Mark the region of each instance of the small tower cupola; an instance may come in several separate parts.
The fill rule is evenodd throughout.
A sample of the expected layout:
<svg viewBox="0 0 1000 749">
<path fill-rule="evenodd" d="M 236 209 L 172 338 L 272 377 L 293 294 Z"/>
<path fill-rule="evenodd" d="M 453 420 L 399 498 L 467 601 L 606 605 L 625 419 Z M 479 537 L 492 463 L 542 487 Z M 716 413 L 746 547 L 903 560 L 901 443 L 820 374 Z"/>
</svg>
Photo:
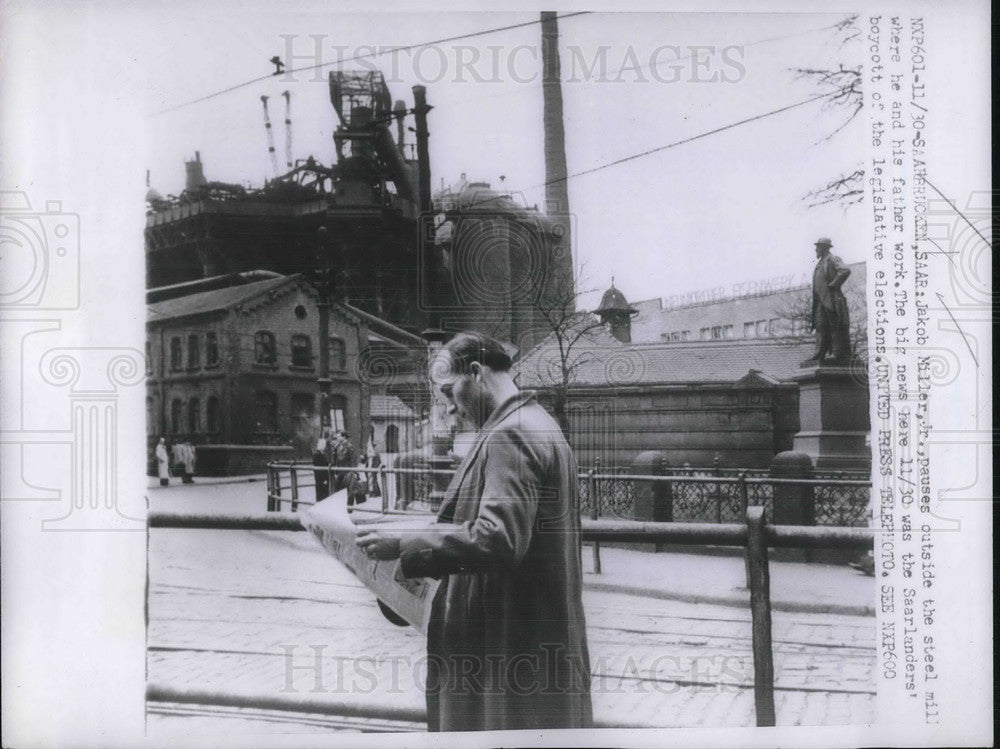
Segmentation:
<svg viewBox="0 0 1000 749">
<path fill-rule="evenodd" d="M 612 285 L 603 295 L 600 305 L 593 313 L 599 316 L 601 323 L 607 325 L 611 334 L 618 340 L 624 343 L 631 343 L 631 319 L 638 311 L 629 304 L 622 292 L 616 288 L 612 278 Z"/>
</svg>

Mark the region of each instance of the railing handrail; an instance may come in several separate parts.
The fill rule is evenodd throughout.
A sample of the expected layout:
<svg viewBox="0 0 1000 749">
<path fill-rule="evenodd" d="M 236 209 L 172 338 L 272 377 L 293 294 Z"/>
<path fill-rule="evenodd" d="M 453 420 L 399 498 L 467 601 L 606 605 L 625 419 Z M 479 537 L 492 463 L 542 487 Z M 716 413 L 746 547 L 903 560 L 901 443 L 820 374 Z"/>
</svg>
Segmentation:
<svg viewBox="0 0 1000 749">
<path fill-rule="evenodd" d="M 746 546 L 747 525 L 735 523 L 654 522 L 581 518 L 581 539 L 586 541 L 672 543 L 687 545 Z M 148 512 L 147 523 L 150 528 L 241 529 L 287 531 L 304 531 L 299 513 L 278 512 L 237 514 L 217 514 L 162 510 Z M 866 551 L 873 549 L 875 529 L 833 526 L 764 525 L 768 547 L 781 548 L 842 548 Z"/>
<path fill-rule="evenodd" d="M 621 473 L 613 474 L 581 470 L 577 474 L 578 480 L 618 481 L 627 480 L 635 481 L 738 485 L 742 480 L 748 484 L 765 485 L 830 486 L 865 488 L 872 488 L 872 481 L 861 479 L 836 479 L 781 477 L 747 475 L 721 476 L 673 474 L 629 474 Z M 412 475 L 453 475 L 457 469 L 409 468 L 356 466 L 352 467 L 319 465 L 303 462 L 282 462 L 274 461 L 267 464 L 268 471 L 277 470 L 327 471 L 333 473 L 348 473 L 352 472 Z"/>
</svg>

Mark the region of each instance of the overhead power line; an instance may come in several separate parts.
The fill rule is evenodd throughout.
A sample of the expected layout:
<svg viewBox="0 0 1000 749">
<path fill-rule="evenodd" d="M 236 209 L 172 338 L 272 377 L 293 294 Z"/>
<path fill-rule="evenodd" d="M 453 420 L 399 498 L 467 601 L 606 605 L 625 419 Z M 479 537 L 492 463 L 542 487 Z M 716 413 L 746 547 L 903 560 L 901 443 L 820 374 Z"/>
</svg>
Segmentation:
<svg viewBox="0 0 1000 749">
<path fill-rule="evenodd" d="M 500 32 L 536 25 L 540 23 L 540 19 L 500 27 L 496 27 L 475 32 L 402 46 L 389 48 L 334 61 L 292 68 L 282 72 L 287 75 L 341 65 L 348 62 L 374 58 L 387 54 L 411 50 L 421 47 L 475 38 Z M 154 116 L 166 114 L 273 78 L 275 74 L 270 73 L 228 87 L 195 99 L 190 100 L 156 112 Z M 557 20 L 591 14 L 590 10 L 557 15 Z"/>
<path fill-rule="evenodd" d="M 657 153 L 665 150 L 689 143 L 756 121 L 835 95 L 837 92 L 827 93 L 813 96 L 795 103 L 716 128 L 699 134 L 615 160 L 595 167 L 570 174 L 566 176 L 545 182 L 528 189 L 534 189 L 558 182 L 590 174 Z"/>
</svg>

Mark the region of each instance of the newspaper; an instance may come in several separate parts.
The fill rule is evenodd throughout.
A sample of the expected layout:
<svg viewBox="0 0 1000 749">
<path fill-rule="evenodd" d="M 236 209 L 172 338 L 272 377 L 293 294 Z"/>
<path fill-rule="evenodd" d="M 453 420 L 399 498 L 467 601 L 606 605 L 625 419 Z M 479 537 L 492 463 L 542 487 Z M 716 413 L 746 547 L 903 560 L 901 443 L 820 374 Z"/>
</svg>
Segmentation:
<svg viewBox="0 0 1000 749">
<path fill-rule="evenodd" d="M 326 550 L 353 573 L 376 597 L 382 604 L 411 625 L 426 635 L 433 600 L 440 581 L 426 578 L 407 578 L 402 575 L 400 560 L 383 561 L 368 558 L 354 542 L 357 525 L 376 527 L 392 526 L 393 530 L 403 530 L 434 522 L 434 517 L 404 519 L 357 509 L 349 514 L 347 504 L 347 489 L 334 494 L 303 513 L 303 525 L 313 534 Z"/>
</svg>

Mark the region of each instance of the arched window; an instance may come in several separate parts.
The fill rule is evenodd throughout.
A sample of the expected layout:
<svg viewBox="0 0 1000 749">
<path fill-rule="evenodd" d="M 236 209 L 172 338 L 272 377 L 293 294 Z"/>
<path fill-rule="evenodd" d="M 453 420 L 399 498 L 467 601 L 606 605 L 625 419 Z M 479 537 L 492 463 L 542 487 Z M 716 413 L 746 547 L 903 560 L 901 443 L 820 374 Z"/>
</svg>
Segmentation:
<svg viewBox="0 0 1000 749">
<path fill-rule="evenodd" d="M 274 334 L 268 331 L 259 331 L 255 333 L 254 342 L 254 360 L 256 364 L 269 365 L 274 365 L 277 361 L 276 344 Z"/>
<path fill-rule="evenodd" d="M 191 398 L 188 403 L 188 417 L 189 433 L 193 434 L 201 432 L 200 415 L 200 402 L 198 398 Z"/>
<path fill-rule="evenodd" d="M 171 432 L 174 434 L 180 434 L 182 429 L 181 425 L 183 406 L 181 399 L 174 398 L 171 403 Z"/>
<path fill-rule="evenodd" d="M 180 337 L 171 337 L 170 346 L 170 366 L 171 370 L 180 370 L 182 367 L 182 347 Z"/>
<path fill-rule="evenodd" d="M 207 401 L 207 431 L 211 434 L 215 434 L 221 431 L 221 408 L 219 398 L 215 396 L 210 396 Z"/>
<path fill-rule="evenodd" d="M 278 433 L 277 412 L 277 397 L 274 392 L 266 391 L 261 391 L 256 393 L 255 400 L 255 422 L 254 431 L 257 433 Z"/>
<path fill-rule="evenodd" d="M 188 336 L 188 360 L 187 365 L 188 369 L 197 369 L 200 365 L 200 355 L 199 336 L 196 334 L 192 334 Z"/>
<path fill-rule="evenodd" d="M 385 436 L 385 449 L 387 453 L 399 453 L 399 428 L 394 424 L 390 424 L 386 427 Z"/>
<path fill-rule="evenodd" d="M 346 348 L 344 340 L 338 337 L 331 337 L 330 341 L 329 354 L 330 361 L 329 365 L 331 370 L 340 371 L 346 370 L 347 366 Z"/>
<path fill-rule="evenodd" d="M 292 366 L 312 368 L 313 364 L 312 344 L 310 335 L 296 334 L 291 337 L 291 348 Z"/>
<path fill-rule="evenodd" d="M 290 404 L 290 423 L 291 433 L 299 450 L 311 452 L 311 448 L 315 441 L 313 420 L 315 412 L 315 396 L 310 393 L 292 393 Z"/>
</svg>

